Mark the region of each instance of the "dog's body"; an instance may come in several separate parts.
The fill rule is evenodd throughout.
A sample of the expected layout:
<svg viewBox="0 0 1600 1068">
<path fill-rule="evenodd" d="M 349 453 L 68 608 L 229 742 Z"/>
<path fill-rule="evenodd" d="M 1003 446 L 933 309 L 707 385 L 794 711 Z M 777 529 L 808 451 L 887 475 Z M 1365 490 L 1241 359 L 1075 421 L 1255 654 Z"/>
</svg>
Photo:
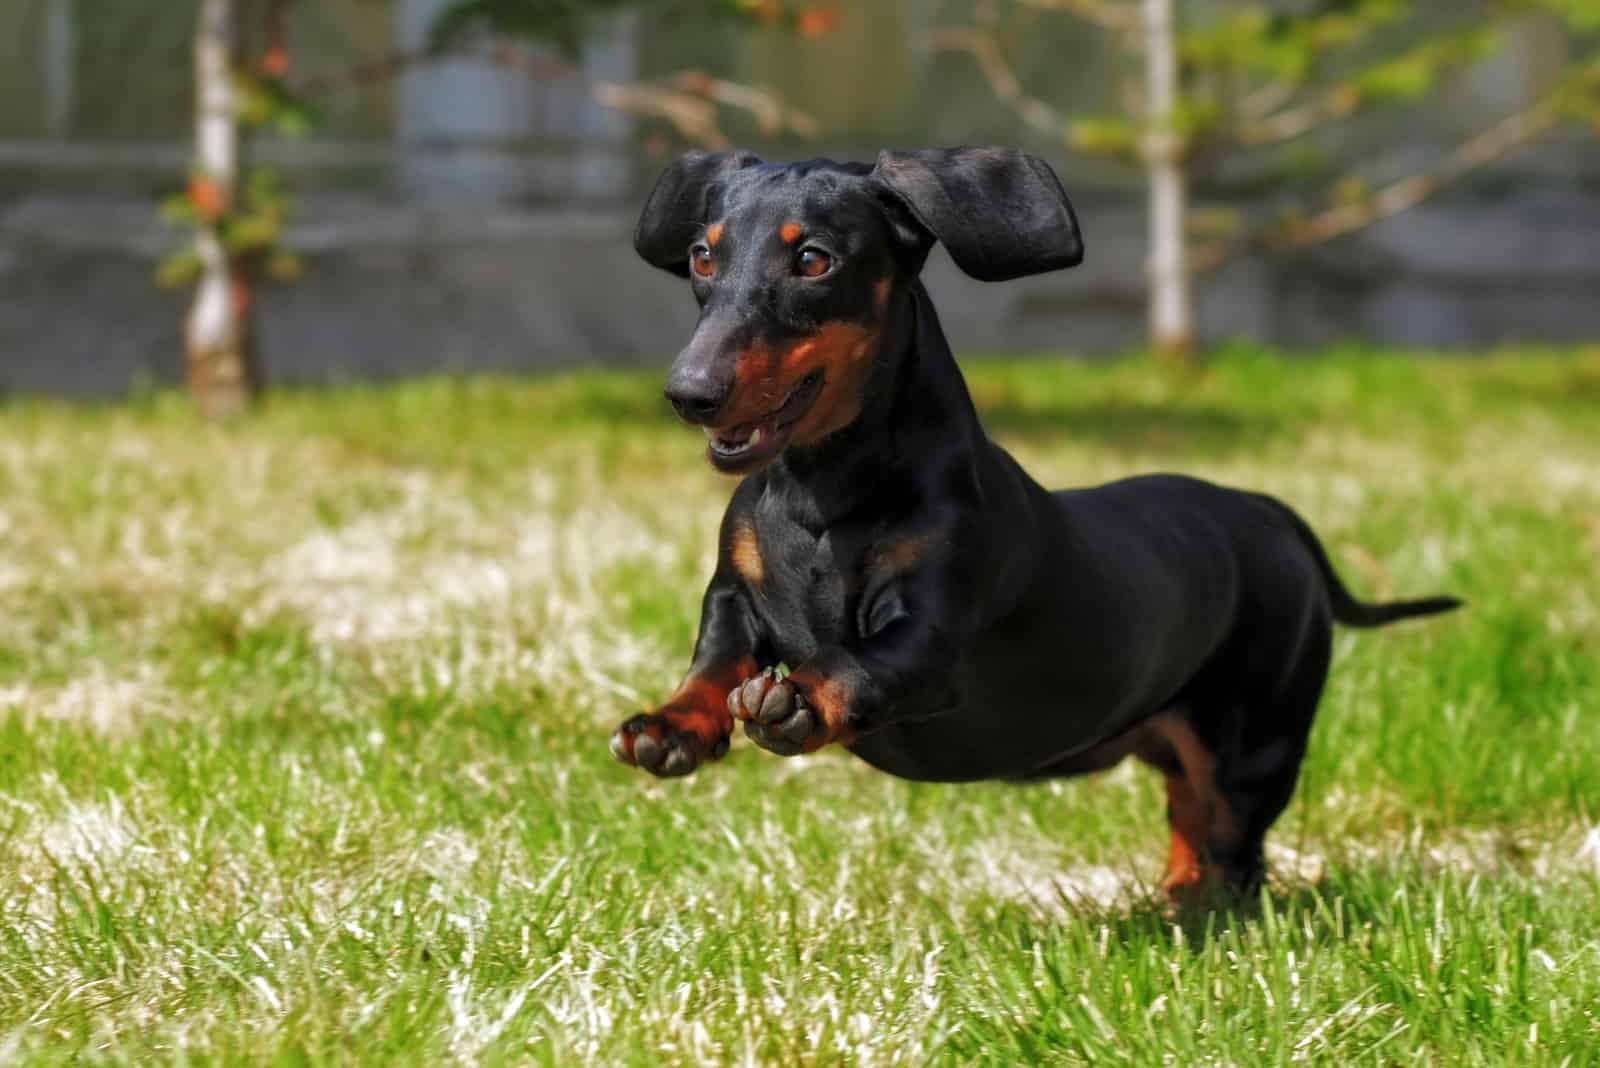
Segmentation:
<svg viewBox="0 0 1600 1068">
<path fill-rule="evenodd" d="M 708 426 L 712 463 L 745 476 L 727 510 L 692 667 L 677 695 L 655 713 L 627 721 L 612 742 L 619 759 L 671 776 L 724 754 L 735 718 L 759 745 L 786 756 L 836 742 L 887 773 L 920 780 L 1033 779 L 1101 771 L 1133 753 L 1166 773 L 1173 838 L 1166 884 L 1176 894 L 1214 878 L 1245 888 L 1262 875 L 1262 837 L 1290 797 L 1327 670 L 1334 620 L 1363 626 L 1452 608 L 1448 598 L 1375 607 L 1349 598 L 1306 525 L 1276 500 L 1173 475 L 1049 494 L 985 435 L 917 271 L 935 236 L 972 275 L 998 279 L 1077 263 L 1082 247 L 1067 199 L 1044 164 L 1015 152 L 964 150 L 882 157 L 875 168 L 824 163 L 779 167 L 737 156 L 689 157 L 661 180 L 635 240 L 647 261 L 691 275 L 704 310 L 698 331 L 675 365 L 667 394 L 685 417 Z"/>
</svg>

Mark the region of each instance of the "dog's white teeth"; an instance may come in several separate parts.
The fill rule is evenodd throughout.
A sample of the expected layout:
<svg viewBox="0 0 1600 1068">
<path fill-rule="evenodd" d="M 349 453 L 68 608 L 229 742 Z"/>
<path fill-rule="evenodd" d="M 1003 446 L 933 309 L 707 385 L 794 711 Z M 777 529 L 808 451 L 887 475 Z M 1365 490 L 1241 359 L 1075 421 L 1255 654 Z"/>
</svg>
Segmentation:
<svg viewBox="0 0 1600 1068">
<path fill-rule="evenodd" d="M 758 426 L 751 434 L 748 440 L 747 446 L 753 448 L 760 444 L 763 432 Z"/>
<path fill-rule="evenodd" d="M 746 450 L 756 444 L 760 438 L 760 429 L 743 436 L 732 435 L 710 428 L 703 427 L 704 432 L 713 447 L 728 453 Z"/>
</svg>

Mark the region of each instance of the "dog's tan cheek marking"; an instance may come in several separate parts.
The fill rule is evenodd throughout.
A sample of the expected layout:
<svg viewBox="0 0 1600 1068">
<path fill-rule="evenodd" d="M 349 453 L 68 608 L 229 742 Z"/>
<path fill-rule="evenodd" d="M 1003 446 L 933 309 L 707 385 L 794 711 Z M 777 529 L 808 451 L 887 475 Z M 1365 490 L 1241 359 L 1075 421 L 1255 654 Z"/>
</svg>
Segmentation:
<svg viewBox="0 0 1600 1068">
<path fill-rule="evenodd" d="M 706 232 L 706 243 L 713 248 L 719 244 L 723 237 L 725 232 L 725 225 L 719 222 L 709 227 Z"/>
<path fill-rule="evenodd" d="M 791 221 L 785 223 L 780 227 L 779 236 L 784 244 L 793 245 L 799 240 L 803 232 L 803 226 L 797 222 Z"/>
<path fill-rule="evenodd" d="M 851 423 L 859 413 L 871 354 L 879 336 L 869 327 L 853 322 L 830 322 L 811 335 L 779 350 L 760 343 L 739 353 L 735 368 L 735 395 L 724 425 L 732 425 L 762 417 L 794 389 L 805 376 L 820 369 L 825 372 L 824 388 L 811 409 L 795 427 L 794 441 L 806 445 Z"/>
<path fill-rule="evenodd" d="M 763 584 L 765 573 L 764 562 L 755 530 L 747 523 L 740 523 L 734 531 L 731 542 L 730 557 L 735 569 L 751 586 L 759 587 Z"/>
<path fill-rule="evenodd" d="M 735 388 L 724 425 L 732 425 L 753 420 L 765 414 L 764 407 L 773 402 L 773 394 L 777 391 L 774 379 L 774 369 L 778 361 L 774 352 L 765 345 L 757 345 L 741 351 L 736 357 L 734 372 Z"/>
<path fill-rule="evenodd" d="M 812 443 L 847 426 L 859 416 L 863 402 L 862 398 L 871 364 L 870 358 L 878 339 L 877 333 L 857 323 L 839 322 L 825 325 L 815 338 L 816 365 L 826 370 L 824 389 L 811 411 L 796 428 L 795 440 L 803 444 Z"/>
<path fill-rule="evenodd" d="M 781 361 L 783 376 L 787 381 L 796 382 L 821 362 L 815 359 L 822 345 L 821 336 L 814 335 L 799 342 L 784 353 Z"/>
</svg>

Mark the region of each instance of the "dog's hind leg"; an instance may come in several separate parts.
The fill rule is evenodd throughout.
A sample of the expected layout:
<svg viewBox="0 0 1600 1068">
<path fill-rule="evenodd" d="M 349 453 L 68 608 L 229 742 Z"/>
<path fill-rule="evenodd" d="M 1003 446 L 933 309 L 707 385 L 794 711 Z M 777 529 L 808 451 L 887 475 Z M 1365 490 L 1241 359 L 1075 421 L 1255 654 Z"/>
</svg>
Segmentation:
<svg viewBox="0 0 1600 1068">
<path fill-rule="evenodd" d="M 1236 836 L 1236 822 L 1229 804 L 1218 787 L 1216 744 L 1200 734 L 1186 707 L 1163 713 L 1145 724 L 1134 752 L 1164 774 L 1171 839 L 1162 889 L 1175 900 L 1186 898 L 1226 881 L 1226 874 L 1214 857 L 1219 845 L 1230 844 Z"/>
<path fill-rule="evenodd" d="M 1286 808 L 1296 788 L 1314 717 L 1322 694 L 1331 658 L 1332 621 L 1317 619 L 1301 637 L 1294 659 L 1280 677 L 1282 682 L 1268 692 L 1247 696 L 1232 734 L 1221 753 L 1216 770 L 1217 787 L 1234 818 L 1236 834 L 1228 842 L 1218 842 L 1213 854 L 1232 886 L 1247 891 L 1258 886 L 1265 873 L 1264 839 L 1268 830 Z"/>
<path fill-rule="evenodd" d="M 1293 794 L 1315 712 L 1326 677 L 1331 649 L 1331 626 L 1325 617 L 1313 617 L 1296 633 L 1245 647 L 1245 655 L 1220 659 L 1207 674 L 1210 685 L 1198 684 L 1170 711 L 1149 721 L 1135 754 L 1164 773 L 1172 840 L 1162 887 L 1176 902 L 1204 897 L 1211 888 L 1246 894 L 1258 886 L 1265 873 L 1264 837 Z"/>
</svg>

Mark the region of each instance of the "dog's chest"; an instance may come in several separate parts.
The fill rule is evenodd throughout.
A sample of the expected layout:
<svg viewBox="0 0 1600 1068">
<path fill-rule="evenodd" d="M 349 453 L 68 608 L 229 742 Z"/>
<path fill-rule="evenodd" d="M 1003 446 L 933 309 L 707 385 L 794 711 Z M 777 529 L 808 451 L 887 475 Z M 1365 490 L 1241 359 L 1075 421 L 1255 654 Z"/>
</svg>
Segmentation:
<svg viewBox="0 0 1600 1068">
<path fill-rule="evenodd" d="M 785 519 L 767 517 L 755 527 L 760 554 L 759 573 L 745 575 L 753 605 L 780 659 L 792 667 L 808 660 L 821 645 L 852 643 L 857 636 L 857 618 L 862 583 L 859 571 L 866 538 L 847 528 L 828 529 L 818 536 Z"/>
</svg>

